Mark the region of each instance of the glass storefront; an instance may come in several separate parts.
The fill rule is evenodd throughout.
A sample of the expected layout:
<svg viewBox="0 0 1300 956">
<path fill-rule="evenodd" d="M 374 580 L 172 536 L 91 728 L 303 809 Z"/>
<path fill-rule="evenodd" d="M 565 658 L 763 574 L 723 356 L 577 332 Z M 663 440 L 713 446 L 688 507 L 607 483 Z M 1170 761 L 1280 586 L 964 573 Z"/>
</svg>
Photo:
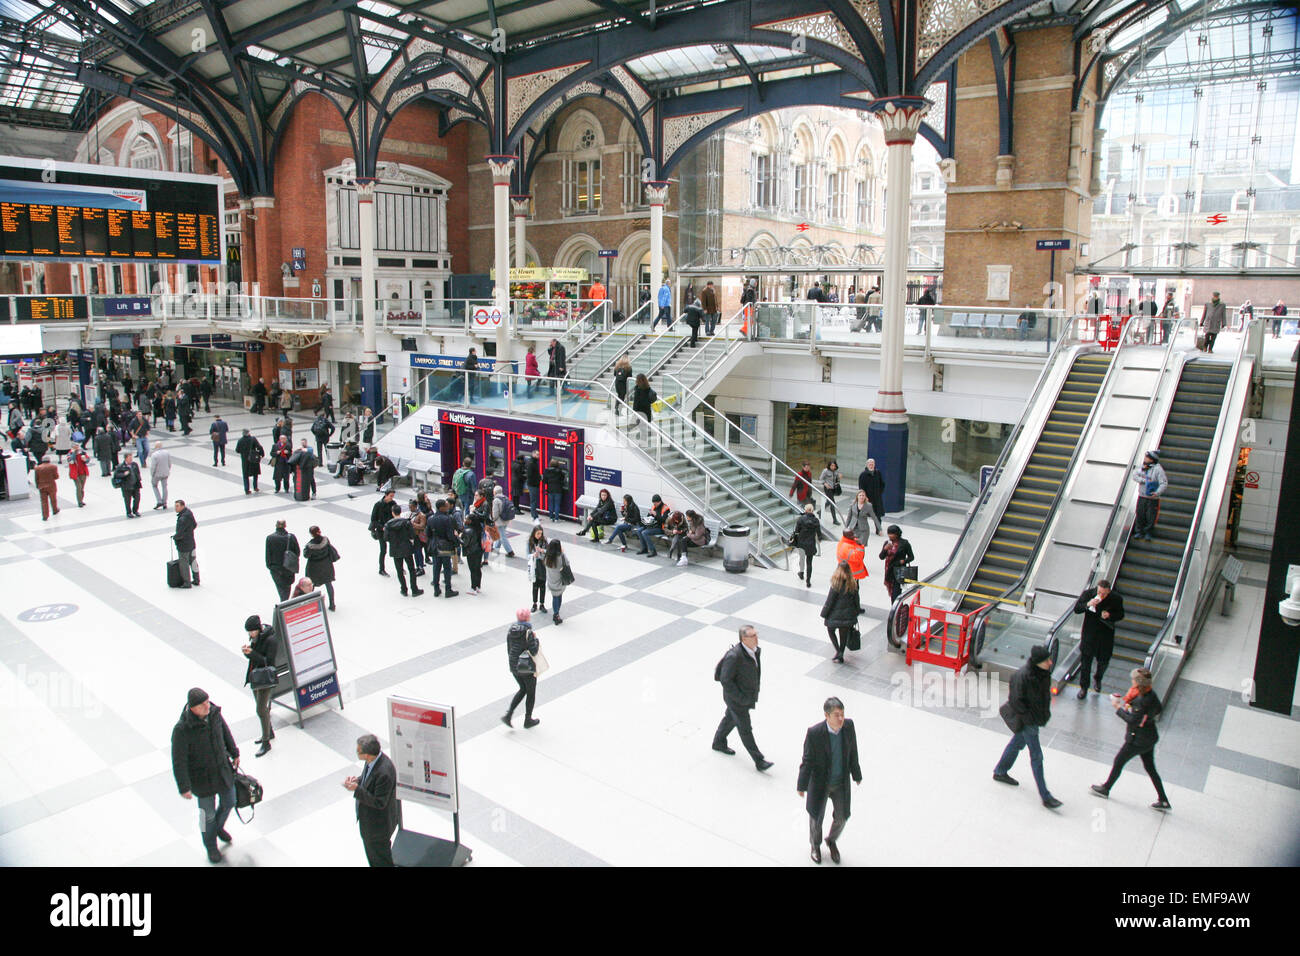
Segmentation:
<svg viewBox="0 0 1300 956">
<path fill-rule="evenodd" d="M 995 464 L 1014 425 L 961 419 L 910 415 L 907 486 L 907 493 L 966 502 L 979 493 L 980 466 Z"/>
</svg>

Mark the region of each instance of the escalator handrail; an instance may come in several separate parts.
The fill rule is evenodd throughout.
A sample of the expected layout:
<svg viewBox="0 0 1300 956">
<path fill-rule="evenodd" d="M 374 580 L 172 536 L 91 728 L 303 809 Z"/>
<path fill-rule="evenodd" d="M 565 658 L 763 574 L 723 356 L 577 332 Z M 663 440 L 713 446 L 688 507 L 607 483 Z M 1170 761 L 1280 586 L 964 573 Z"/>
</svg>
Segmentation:
<svg viewBox="0 0 1300 956">
<path fill-rule="evenodd" d="M 1149 649 L 1145 664 L 1152 664 L 1167 635 L 1171 631 L 1187 580 L 1192 554 L 1201 522 L 1206 508 L 1213 465 L 1223 453 L 1225 441 L 1224 426 L 1229 413 L 1228 398 L 1237 386 L 1242 367 L 1242 362 L 1249 337 L 1249 322 L 1242 335 L 1237 354 L 1231 364 L 1215 429 L 1214 441 L 1207 459 L 1205 472 L 1196 499 L 1196 504 L 1188 534 L 1179 565 L 1179 572 L 1172 590 L 1166 622 Z M 1251 318 L 1250 323 L 1263 320 Z"/>
<path fill-rule="evenodd" d="M 1073 340 L 1075 322 L 1065 322 L 1056 344 L 1046 361 L 1030 393 L 1030 398 L 1020 419 L 1007 439 L 999 456 L 993 467 L 992 477 L 970 513 L 945 563 L 924 580 L 931 581 L 948 571 L 961 550 L 981 508 L 990 498 L 999 476 L 1037 403 L 1035 399 L 1045 384 L 1049 373 L 1064 350 L 1067 342 Z M 901 589 L 896 601 L 908 596 L 922 587 L 922 582 Z"/>
<path fill-rule="evenodd" d="M 594 328 L 572 348 L 575 355 L 583 348 L 603 334 L 607 337 L 615 332 L 621 331 L 638 314 L 635 312 L 630 316 L 626 318 L 622 322 L 603 333 L 598 327 Z M 579 327 L 586 321 L 590 320 L 590 315 L 584 317 L 564 332 L 566 339 L 570 332 L 575 326 Z M 609 313 L 609 317 L 612 318 L 613 309 L 609 299 L 604 299 L 601 305 Z"/>
<path fill-rule="evenodd" d="M 677 316 L 660 331 L 650 336 L 649 340 L 644 342 L 630 358 L 629 360 L 634 362 L 638 359 L 658 342 L 676 326 L 677 322 L 682 320 L 683 312 Z M 685 338 L 679 334 L 683 342 Z M 648 378 L 650 373 L 646 372 Z"/>
<path fill-rule="evenodd" d="M 575 352 L 601 333 L 599 323 L 595 321 L 595 314 L 599 312 L 605 313 L 605 319 L 612 315 L 612 307 L 607 297 L 598 305 L 587 313 L 582 315 L 564 331 L 561 337 L 568 340 L 575 329 L 580 333 L 586 323 L 592 323 L 593 327 L 586 336 L 580 339 L 574 347 Z"/>
<path fill-rule="evenodd" d="M 1085 440 L 1093 431 L 1102 412 L 1103 398 L 1107 394 L 1120 363 L 1120 357 L 1125 346 L 1132 346 L 1131 342 L 1122 342 L 1113 355 L 1102 382 L 1099 386 L 1087 419 L 1086 419 L 1064 471 L 1065 477 L 1044 518 L 1043 529 L 1021 574 L 995 598 L 989 600 L 984 607 L 975 612 L 974 625 L 981 636 L 986 626 L 985 619 L 1004 602 L 1024 586 L 1036 558 L 1045 543 L 1044 538 L 1059 509 L 1069 476 L 1073 475 L 1083 451 Z M 1130 328 L 1125 328 L 1125 338 L 1130 334 Z"/>
</svg>

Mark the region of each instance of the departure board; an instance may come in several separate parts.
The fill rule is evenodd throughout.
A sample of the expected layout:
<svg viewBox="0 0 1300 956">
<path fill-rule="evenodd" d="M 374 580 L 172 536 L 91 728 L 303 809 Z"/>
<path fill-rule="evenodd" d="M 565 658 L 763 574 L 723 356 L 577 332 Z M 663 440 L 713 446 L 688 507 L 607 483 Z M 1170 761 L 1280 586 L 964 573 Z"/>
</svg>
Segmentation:
<svg viewBox="0 0 1300 956">
<path fill-rule="evenodd" d="M 39 161 L 0 156 L 0 256 L 14 259 L 109 260 L 157 260 L 217 265 L 224 262 L 222 236 L 222 185 L 217 177 L 62 163 L 49 168 Z"/>
<path fill-rule="evenodd" d="M 86 296 L 19 296 L 14 299 L 17 309 L 17 317 L 19 321 L 49 321 L 63 319 L 84 319 L 88 316 L 87 300 Z"/>
</svg>

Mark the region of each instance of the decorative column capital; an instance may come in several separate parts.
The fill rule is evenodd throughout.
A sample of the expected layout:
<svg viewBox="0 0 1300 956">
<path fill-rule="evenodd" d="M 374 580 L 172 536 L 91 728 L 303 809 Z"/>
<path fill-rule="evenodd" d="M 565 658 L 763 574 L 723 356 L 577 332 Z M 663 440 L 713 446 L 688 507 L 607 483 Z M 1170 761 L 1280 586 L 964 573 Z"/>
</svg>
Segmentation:
<svg viewBox="0 0 1300 956">
<path fill-rule="evenodd" d="M 667 199 L 669 184 L 667 181 L 644 181 L 644 187 L 648 205 L 661 207 L 665 205 Z"/>
<path fill-rule="evenodd" d="M 375 190 L 378 180 L 373 177 L 356 177 L 354 180 L 358 194 L 358 201 L 366 203 L 373 202 Z"/>
<path fill-rule="evenodd" d="M 275 207 L 275 197 L 271 196 L 262 195 L 251 197 L 251 208 L 256 209 L 271 209 Z"/>
<path fill-rule="evenodd" d="M 866 107 L 867 111 L 874 113 L 884 127 L 886 146 L 899 145 L 910 145 L 914 142 L 925 113 L 932 104 L 922 96 L 894 96 L 873 100 Z"/>
<path fill-rule="evenodd" d="M 489 155 L 485 158 L 493 177 L 494 186 L 509 186 L 512 173 L 517 160 L 517 156 L 509 155 Z"/>
<path fill-rule="evenodd" d="M 1012 186 L 1015 158 L 1014 154 L 1004 154 L 996 156 L 995 187 L 1008 190 Z"/>
<path fill-rule="evenodd" d="M 531 196 L 527 194 L 513 194 L 509 197 L 512 207 L 513 213 L 516 218 L 526 218 L 529 212 L 531 200 Z"/>
</svg>

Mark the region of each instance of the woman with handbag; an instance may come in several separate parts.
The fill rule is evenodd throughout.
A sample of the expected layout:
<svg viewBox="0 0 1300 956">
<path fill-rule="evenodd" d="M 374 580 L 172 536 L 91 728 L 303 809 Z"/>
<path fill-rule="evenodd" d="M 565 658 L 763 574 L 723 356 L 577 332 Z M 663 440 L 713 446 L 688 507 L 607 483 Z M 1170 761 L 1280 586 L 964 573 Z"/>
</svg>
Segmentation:
<svg viewBox="0 0 1300 956">
<path fill-rule="evenodd" d="M 311 537 L 302 549 L 305 562 L 304 574 L 317 586 L 324 586 L 329 600 L 328 610 L 336 611 L 333 583 L 336 577 L 334 565 L 341 557 L 327 537 L 323 536 L 319 527 L 314 525 L 308 529 Z"/>
<path fill-rule="evenodd" d="M 820 612 L 836 653 L 832 660 L 838 663 L 844 663 L 844 653 L 850 642 L 852 632 L 857 628 L 857 620 L 861 610 L 858 582 L 854 577 L 847 561 L 840 561 L 832 575 L 828 595 Z"/>
<path fill-rule="evenodd" d="M 480 506 L 472 508 L 466 517 L 464 531 L 461 536 L 462 548 L 469 568 L 470 578 L 470 594 L 481 594 L 482 567 L 489 545 L 485 543 L 486 533 L 485 528 L 487 519 L 483 508 Z"/>
<path fill-rule="evenodd" d="M 806 587 L 811 587 L 811 571 L 813 558 L 817 551 L 821 530 L 820 522 L 815 513 L 815 506 L 810 502 L 804 505 L 804 513 L 796 521 L 790 543 L 798 552 L 800 557 L 800 577 L 806 581 Z"/>
<path fill-rule="evenodd" d="M 427 521 L 427 515 L 420 507 L 417 499 L 410 499 L 408 503 L 409 514 L 415 538 L 414 556 L 416 569 L 415 573 L 418 577 L 424 574 L 425 560 L 428 544 Z"/>
<path fill-rule="evenodd" d="M 820 482 L 827 499 L 823 506 L 823 515 L 829 512 L 833 524 L 838 524 L 836 500 L 841 492 L 838 464 L 834 459 L 828 461 L 827 465 L 819 477 Z"/>
<path fill-rule="evenodd" d="M 512 727 L 512 718 L 515 710 L 522 700 L 525 704 L 525 728 L 531 728 L 541 722 L 533 717 L 538 669 L 535 656 L 540 654 L 540 644 L 530 624 L 531 614 L 530 610 L 520 609 L 516 615 L 517 619 L 507 632 L 507 648 L 510 671 L 519 686 L 518 690 L 512 700 L 506 713 L 501 719 L 506 726 Z"/>
<path fill-rule="evenodd" d="M 548 544 L 540 521 L 535 523 L 529 536 L 526 547 L 528 576 L 531 586 L 531 612 L 542 611 L 545 605 L 546 573 L 544 562 Z"/>
<path fill-rule="evenodd" d="M 592 543 L 599 543 L 603 536 L 602 527 L 617 525 L 617 516 L 612 496 L 607 488 L 601 488 L 599 492 L 596 506 L 591 510 L 586 521 L 577 533 L 579 537 L 590 531 Z"/>
<path fill-rule="evenodd" d="M 554 539 L 548 543 L 544 562 L 547 587 L 552 597 L 552 619 L 554 624 L 558 625 L 562 623 L 560 612 L 563 594 L 566 587 L 574 582 L 575 578 L 566 556 L 562 552 L 561 541 Z"/>
<path fill-rule="evenodd" d="M 873 508 L 866 491 L 860 489 L 847 509 L 844 524 L 845 529 L 852 531 L 855 539 L 865 547 L 869 539 L 870 531 L 876 518 Z"/>
<path fill-rule="evenodd" d="M 275 663 L 277 648 L 277 640 L 273 626 L 263 626 L 259 615 L 251 615 L 244 623 L 250 641 L 241 647 L 242 652 L 248 659 L 245 684 L 251 686 L 254 695 L 257 715 L 261 724 L 262 737 L 254 742 L 262 745 L 255 757 L 264 756 L 271 748 L 270 742 L 275 736 L 271 724 L 270 716 L 271 698 L 277 683 Z"/>
<path fill-rule="evenodd" d="M 901 536 L 901 528 L 897 525 L 890 525 L 887 529 L 887 539 L 878 557 L 885 561 L 884 576 L 884 583 L 892 602 L 896 598 L 901 586 L 900 573 L 902 569 L 916 563 L 911 544 Z"/>
</svg>

